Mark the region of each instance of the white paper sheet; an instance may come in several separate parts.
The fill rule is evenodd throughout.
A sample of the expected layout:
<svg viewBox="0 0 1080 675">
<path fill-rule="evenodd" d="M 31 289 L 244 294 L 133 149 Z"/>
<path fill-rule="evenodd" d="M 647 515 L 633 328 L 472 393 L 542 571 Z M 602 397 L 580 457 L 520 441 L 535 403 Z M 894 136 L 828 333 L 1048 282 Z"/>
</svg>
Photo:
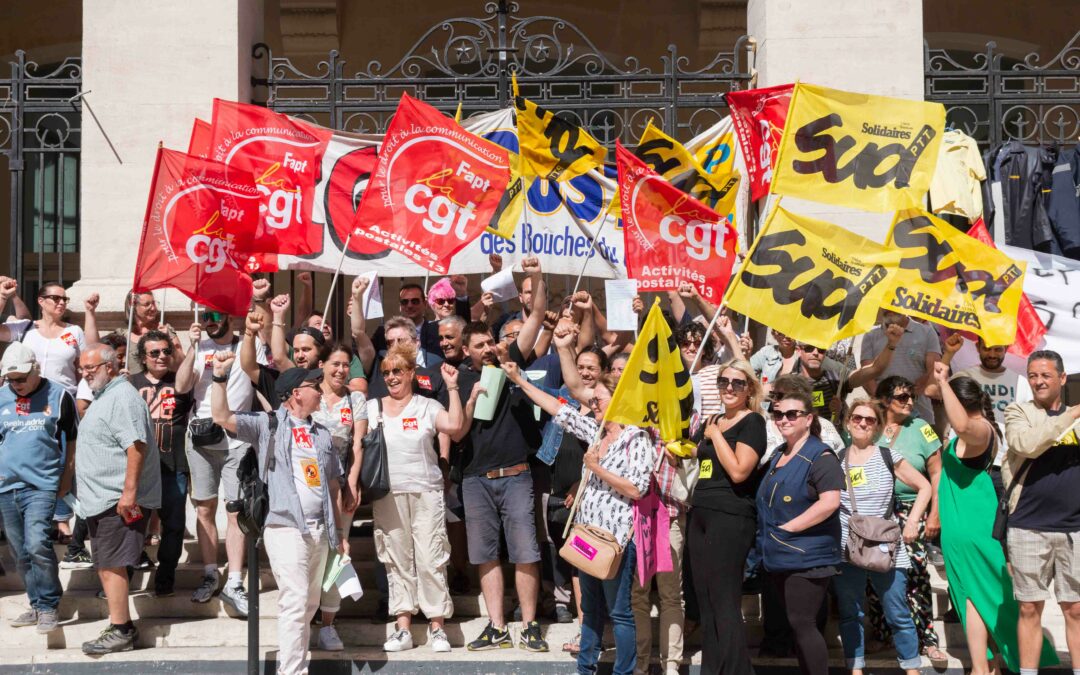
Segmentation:
<svg viewBox="0 0 1080 675">
<path fill-rule="evenodd" d="M 384 314 L 381 292 L 381 286 L 375 271 L 370 271 L 360 275 L 369 279 L 370 283 L 367 288 L 362 299 L 365 320 L 369 320 L 382 318 Z"/>
<path fill-rule="evenodd" d="M 512 269 L 508 267 L 498 273 L 485 278 L 481 283 L 481 287 L 484 292 L 490 292 L 495 302 L 504 302 L 517 298 L 518 292 L 513 276 Z"/>
<path fill-rule="evenodd" d="M 637 295 L 636 280 L 632 279 L 605 280 L 606 306 L 606 314 L 608 330 L 619 331 L 623 330 L 630 331 L 637 329 L 638 317 L 633 311 L 633 299 Z"/>
</svg>

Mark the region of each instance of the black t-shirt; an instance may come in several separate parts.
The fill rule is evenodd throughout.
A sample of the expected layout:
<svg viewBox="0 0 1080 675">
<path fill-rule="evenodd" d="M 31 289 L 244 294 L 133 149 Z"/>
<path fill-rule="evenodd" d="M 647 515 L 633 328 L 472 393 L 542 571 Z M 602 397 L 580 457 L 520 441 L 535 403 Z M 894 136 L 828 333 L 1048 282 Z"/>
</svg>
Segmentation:
<svg viewBox="0 0 1080 675">
<path fill-rule="evenodd" d="M 1076 431 L 1070 431 L 1063 440 L 1032 461 L 1025 477 L 1017 505 L 1009 519 L 1009 527 L 1045 532 L 1080 532 L 1080 492 L 1077 488 L 1080 483 L 1080 448 Z M 1067 409 L 1062 405 L 1057 411 L 1046 411 L 1051 416 L 1060 415 Z"/>
<path fill-rule="evenodd" d="M 740 483 L 733 483 L 718 459 L 713 442 L 706 437 L 698 444 L 699 478 L 692 499 L 692 506 L 705 508 L 735 515 L 743 515 L 751 517 L 755 515 L 755 497 L 761 474 L 755 469 L 747 479 Z M 751 412 L 745 415 L 722 434 L 724 439 L 733 450 L 740 441 L 752 448 L 760 461 L 767 448 L 767 437 L 765 420 L 760 414 Z"/>
<path fill-rule="evenodd" d="M 175 373 L 167 372 L 158 383 L 151 382 L 145 371 L 130 376 L 129 381 L 139 392 L 147 404 L 154 427 L 161 464 L 176 473 L 185 473 L 189 471 L 185 451 L 186 420 L 193 403 L 193 397 L 191 392 L 179 394 L 175 391 Z"/>
<path fill-rule="evenodd" d="M 541 443 L 540 424 L 535 420 L 532 401 L 516 386 L 507 380 L 504 384 L 491 421 L 474 419 L 469 432 L 461 443 L 462 474 L 466 477 L 482 474 L 492 470 L 514 466 L 526 462 L 529 456 L 535 454 Z M 480 373 L 473 369 L 471 360 L 466 360 L 459 369 L 459 393 L 463 407 L 471 394 L 472 389 L 480 380 Z M 523 369 L 526 367 L 525 361 L 515 342 L 510 344 L 509 357 Z"/>
<path fill-rule="evenodd" d="M 842 466 L 836 455 L 831 452 L 824 452 L 812 463 L 807 482 L 807 493 L 810 499 L 817 500 L 820 493 L 846 489 L 846 482 Z"/>
</svg>

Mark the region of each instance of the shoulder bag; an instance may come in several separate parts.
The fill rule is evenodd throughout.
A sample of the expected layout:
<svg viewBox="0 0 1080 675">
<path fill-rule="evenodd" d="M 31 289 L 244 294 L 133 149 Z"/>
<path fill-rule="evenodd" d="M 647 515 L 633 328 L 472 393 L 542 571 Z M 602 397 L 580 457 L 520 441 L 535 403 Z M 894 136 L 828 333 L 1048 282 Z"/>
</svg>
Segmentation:
<svg viewBox="0 0 1080 675">
<path fill-rule="evenodd" d="M 1010 511 L 1009 504 L 1011 495 L 1031 467 L 1033 460 L 1029 458 L 1024 461 L 1008 487 L 1001 496 L 998 503 L 991 534 L 993 538 L 1004 545 L 1006 541 Z"/>
<path fill-rule="evenodd" d="M 276 412 L 269 412 L 268 416 L 269 436 L 267 446 L 267 453 L 263 471 L 259 473 L 257 449 L 253 446 L 248 448 L 237 469 L 239 499 L 226 505 L 226 511 L 237 513 L 237 522 L 240 529 L 246 535 L 261 536 L 269 510 L 268 475 L 274 470 L 276 462 L 275 451 L 276 437 L 279 421 Z"/>
<path fill-rule="evenodd" d="M 851 504 L 851 513 L 848 523 L 847 549 L 849 562 L 853 565 L 873 572 L 886 572 L 894 567 L 896 553 L 902 534 L 900 526 L 891 519 L 893 512 L 893 501 L 889 500 L 889 507 L 884 517 L 871 516 L 858 513 L 855 495 L 850 476 L 850 464 L 845 451 L 843 460 L 848 493 Z M 889 449 L 879 447 L 883 459 L 892 474 L 893 468 Z"/>
<path fill-rule="evenodd" d="M 377 411 L 375 425 L 371 427 L 362 440 L 363 452 L 360 475 L 361 497 L 370 503 L 380 499 L 390 493 L 390 480 L 386 442 L 384 432 L 382 399 L 376 397 Z"/>
<path fill-rule="evenodd" d="M 612 533 L 602 528 L 593 525 L 574 523 L 575 513 L 586 488 L 591 472 L 585 468 L 563 533 L 564 543 L 559 552 L 559 556 L 579 570 L 595 578 L 602 580 L 610 580 L 616 576 L 620 567 L 623 554 L 623 548 Z"/>
</svg>

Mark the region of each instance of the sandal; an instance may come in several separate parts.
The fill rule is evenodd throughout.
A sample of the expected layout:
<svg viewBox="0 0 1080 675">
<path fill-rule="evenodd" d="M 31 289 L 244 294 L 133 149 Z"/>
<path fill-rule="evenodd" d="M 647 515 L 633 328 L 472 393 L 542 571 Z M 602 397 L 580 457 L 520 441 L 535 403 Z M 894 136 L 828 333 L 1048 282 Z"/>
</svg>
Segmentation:
<svg viewBox="0 0 1080 675">
<path fill-rule="evenodd" d="M 926 647 L 923 652 L 933 664 L 943 663 L 947 663 L 949 659 L 949 655 L 944 651 L 934 644 Z"/>
<path fill-rule="evenodd" d="M 580 631 L 572 640 L 563 644 L 562 649 L 563 652 L 576 656 L 580 653 L 580 642 L 581 636 Z"/>
</svg>

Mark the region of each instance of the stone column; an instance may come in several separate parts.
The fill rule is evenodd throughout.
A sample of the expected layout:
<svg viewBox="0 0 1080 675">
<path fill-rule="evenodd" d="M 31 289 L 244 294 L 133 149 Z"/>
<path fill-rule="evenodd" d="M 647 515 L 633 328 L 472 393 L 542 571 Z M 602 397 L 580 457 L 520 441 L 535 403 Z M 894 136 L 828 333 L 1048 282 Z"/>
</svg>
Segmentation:
<svg viewBox="0 0 1080 675">
<path fill-rule="evenodd" d="M 109 328 L 120 323 L 124 296 L 130 287 L 158 142 L 172 149 L 186 150 L 194 117 L 210 120 L 213 97 L 249 102 L 251 95 L 251 46 L 262 38 L 263 0 L 189 0 L 171 3 L 140 0 L 97 0 L 83 5 L 83 71 L 85 96 L 104 130 L 104 135 L 84 112 L 81 164 L 81 280 L 72 288 L 73 309 L 82 307 L 81 299 L 93 291 L 102 294 L 101 312 Z M 177 291 L 168 292 L 168 312 L 186 310 L 189 302 Z M 186 324 L 165 317 L 179 327 Z"/>
<path fill-rule="evenodd" d="M 897 0 L 868 3 L 858 0 L 747 0 L 747 32 L 757 40 L 756 68 L 758 72 L 757 86 L 764 87 L 798 80 L 839 89 L 918 100 L 923 100 L 923 0 Z M 785 209 L 839 224 L 879 241 L 884 239 L 893 214 L 871 214 L 785 197 L 783 203 Z"/>
</svg>

